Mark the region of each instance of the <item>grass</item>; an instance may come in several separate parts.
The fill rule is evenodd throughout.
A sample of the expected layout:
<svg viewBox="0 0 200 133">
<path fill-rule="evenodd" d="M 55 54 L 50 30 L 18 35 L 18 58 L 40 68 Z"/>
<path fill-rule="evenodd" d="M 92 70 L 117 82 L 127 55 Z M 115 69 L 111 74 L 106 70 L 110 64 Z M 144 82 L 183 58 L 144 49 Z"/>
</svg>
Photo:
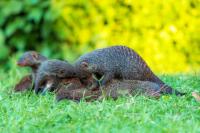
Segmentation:
<svg viewBox="0 0 200 133">
<path fill-rule="evenodd" d="M 15 132 L 15 133 L 49 132 L 47 133 L 56 132 L 115 132 L 131 133 L 134 132 L 179 132 L 184 133 L 200 132 L 200 103 L 196 102 L 194 98 L 191 96 L 191 92 L 195 90 L 200 91 L 200 76 L 194 75 L 160 76 L 164 81 L 181 91 L 189 93 L 185 97 L 168 96 L 164 96 L 157 100 L 148 98 L 143 96 L 120 98 L 116 101 L 112 100 L 97 101 L 88 103 L 83 101 L 77 103 L 67 100 L 58 103 L 54 101 L 54 94 L 49 94 L 45 96 L 37 96 L 31 92 L 19 93 L 14 93 L 12 90 L 14 85 L 25 72 L 22 70 L 16 70 L 14 69 L 8 73 L 0 72 L 1 76 L 0 81 L 0 133 L 10 133 Z"/>
</svg>

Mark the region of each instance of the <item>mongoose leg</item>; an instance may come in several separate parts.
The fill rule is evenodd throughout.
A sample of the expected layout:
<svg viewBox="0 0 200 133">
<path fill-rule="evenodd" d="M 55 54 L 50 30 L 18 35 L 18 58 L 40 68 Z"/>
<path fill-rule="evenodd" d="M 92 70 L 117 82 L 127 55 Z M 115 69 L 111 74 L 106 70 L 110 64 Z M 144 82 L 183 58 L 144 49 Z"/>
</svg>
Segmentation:
<svg viewBox="0 0 200 133">
<path fill-rule="evenodd" d="M 44 77 L 37 82 L 36 83 L 37 87 L 35 89 L 36 93 L 39 93 L 41 91 L 43 95 L 48 91 L 54 91 L 57 87 L 59 83 L 60 79 L 58 77 L 54 76 L 48 76 L 46 77 L 47 76 Z"/>
<path fill-rule="evenodd" d="M 42 78 L 44 79 L 38 79 L 35 81 L 34 90 L 37 95 L 42 89 L 42 85 L 44 85 L 46 81 L 46 78 Z"/>
<path fill-rule="evenodd" d="M 100 87 L 103 88 L 105 87 L 107 83 L 111 81 L 114 77 L 115 76 L 111 73 L 106 73 L 100 80 Z"/>
<path fill-rule="evenodd" d="M 49 82 L 44 86 L 46 87 L 42 88 L 42 93 L 40 94 L 45 95 L 47 91 L 49 91 L 53 83 L 54 82 Z"/>
<path fill-rule="evenodd" d="M 54 92 L 52 91 L 56 90 L 59 85 L 59 83 L 60 79 L 57 77 L 51 76 L 53 77 L 48 77 L 50 78 L 46 79 L 46 83 L 44 87 L 45 88 L 41 88 L 42 92 L 42 93 L 40 94 L 45 95 L 47 91 Z"/>
</svg>

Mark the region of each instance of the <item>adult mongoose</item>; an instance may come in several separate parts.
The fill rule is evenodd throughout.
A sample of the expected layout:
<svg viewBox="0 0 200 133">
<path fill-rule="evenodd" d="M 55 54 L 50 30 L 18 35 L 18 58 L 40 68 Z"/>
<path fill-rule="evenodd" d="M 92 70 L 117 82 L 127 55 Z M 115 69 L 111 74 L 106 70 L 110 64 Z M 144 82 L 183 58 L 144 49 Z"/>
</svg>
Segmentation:
<svg viewBox="0 0 200 133">
<path fill-rule="evenodd" d="M 183 94 L 173 89 L 158 78 L 152 71 L 147 64 L 142 58 L 140 55 L 139 55 L 133 50 L 125 46 L 113 46 L 108 48 L 98 49 L 93 51 L 89 53 L 83 55 L 75 62 L 75 66 L 77 74 L 77 75 L 80 79 L 85 78 L 89 75 L 94 74 L 98 76 L 96 77 L 103 77 L 100 81 L 100 85 L 105 86 L 110 80 L 114 79 L 137 80 L 153 82 L 159 84 L 160 87 L 165 86 L 163 92 L 163 93 L 168 94 L 184 95 Z"/>
</svg>

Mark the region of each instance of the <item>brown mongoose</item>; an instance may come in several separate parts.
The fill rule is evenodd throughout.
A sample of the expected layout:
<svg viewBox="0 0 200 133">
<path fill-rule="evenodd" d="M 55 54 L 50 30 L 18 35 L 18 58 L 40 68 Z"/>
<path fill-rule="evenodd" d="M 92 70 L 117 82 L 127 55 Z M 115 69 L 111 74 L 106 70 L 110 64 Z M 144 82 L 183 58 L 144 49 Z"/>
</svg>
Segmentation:
<svg viewBox="0 0 200 133">
<path fill-rule="evenodd" d="M 35 83 L 35 85 L 34 89 L 36 93 L 42 92 L 48 90 L 53 91 L 57 86 L 60 81 L 64 78 L 71 78 L 75 77 L 76 72 L 75 74 L 74 68 L 71 64 L 66 61 L 63 61 L 55 59 L 53 59 L 49 60 L 43 61 L 37 71 Z M 45 85 L 45 89 L 44 87 Z"/>
<path fill-rule="evenodd" d="M 74 66 L 67 62 L 68 61 L 63 61 L 55 59 L 51 60 L 47 60 L 41 63 L 40 67 L 38 68 L 36 78 L 35 85 L 34 89 L 37 94 L 40 92 L 44 94 L 47 91 L 54 91 L 58 86 L 60 82 L 69 84 L 71 81 L 72 83 L 71 78 L 73 78 L 77 77 Z M 81 82 L 81 84 L 83 84 L 85 88 L 89 88 L 92 84 L 94 81 L 94 79 L 91 74 L 91 76 L 87 75 L 87 79 L 83 79 Z"/>
<path fill-rule="evenodd" d="M 94 74 L 98 76 L 96 77 L 102 77 L 100 81 L 100 85 L 104 86 L 110 81 L 113 79 L 137 80 L 146 81 L 150 81 L 159 84 L 160 87 L 165 86 L 163 93 L 168 94 L 184 95 L 183 94 L 173 89 L 158 78 L 152 71 L 144 60 L 133 50 L 125 46 L 113 46 L 108 48 L 98 49 L 93 51 L 89 53 L 83 55 L 75 62 L 75 66 L 77 74 L 80 79 L 85 78 L 89 75 Z"/>
<path fill-rule="evenodd" d="M 162 90 L 158 84 L 151 82 L 147 81 L 129 80 L 113 80 L 107 84 L 104 90 L 105 90 L 105 96 L 108 97 L 115 99 L 116 99 L 121 96 L 133 95 L 142 94 L 152 97 L 157 98 L 159 98 L 161 95 L 160 91 Z M 79 101 L 83 98 L 87 101 L 97 100 L 98 99 L 102 97 L 102 91 L 99 89 L 92 90 L 90 89 L 84 88 L 86 87 L 82 84 L 81 84 L 80 80 L 76 78 L 68 86 L 60 86 L 56 94 L 56 100 L 59 101 L 64 99 L 68 99 L 72 100 Z"/>
<path fill-rule="evenodd" d="M 17 65 L 21 67 L 30 67 L 32 71 L 31 73 L 32 75 L 32 82 L 35 82 L 35 78 L 36 74 L 38 68 L 41 63 L 42 62 L 48 59 L 47 58 L 47 57 L 44 56 L 35 51 L 30 51 L 26 52 L 21 56 L 17 62 Z M 27 77 L 24 77 L 20 80 L 24 80 L 22 79 Z"/>
</svg>

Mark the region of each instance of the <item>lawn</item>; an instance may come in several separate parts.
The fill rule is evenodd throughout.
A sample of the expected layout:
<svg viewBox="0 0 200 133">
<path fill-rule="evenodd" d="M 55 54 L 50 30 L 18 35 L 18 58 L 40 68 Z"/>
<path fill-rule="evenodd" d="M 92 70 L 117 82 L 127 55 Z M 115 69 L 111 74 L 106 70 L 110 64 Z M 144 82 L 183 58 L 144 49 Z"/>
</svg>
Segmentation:
<svg viewBox="0 0 200 133">
<path fill-rule="evenodd" d="M 189 93 L 185 97 L 168 96 L 163 96 L 157 100 L 142 96 L 121 98 L 115 101 L 110 99 L 111 100 L 97 101 L 88 103 L 84 101 L 77 103 L 67 100 L 57 103 L 54 98 L 54 94 L 49 94 L 45 96 L 37 96 L 31 92 L 15 93 L 12 90 L 14 85 L 26 72 L 20 69 L 20 70 L 14 69 L 8 73 L 0 72 L 0 125 L 0 133 L 16 133 L 49 132 L 91 132 L 134 132 L 182 132 L 180 133 L 189 132 L 200 132 L 200 103 L 196 102 L 194 98 L 190 95 L 193 90 L 200 91 L 200 78 L 197 74 L 189 75 L 160 75 L 161 79 L 178 90 Z"/>
</svg>

